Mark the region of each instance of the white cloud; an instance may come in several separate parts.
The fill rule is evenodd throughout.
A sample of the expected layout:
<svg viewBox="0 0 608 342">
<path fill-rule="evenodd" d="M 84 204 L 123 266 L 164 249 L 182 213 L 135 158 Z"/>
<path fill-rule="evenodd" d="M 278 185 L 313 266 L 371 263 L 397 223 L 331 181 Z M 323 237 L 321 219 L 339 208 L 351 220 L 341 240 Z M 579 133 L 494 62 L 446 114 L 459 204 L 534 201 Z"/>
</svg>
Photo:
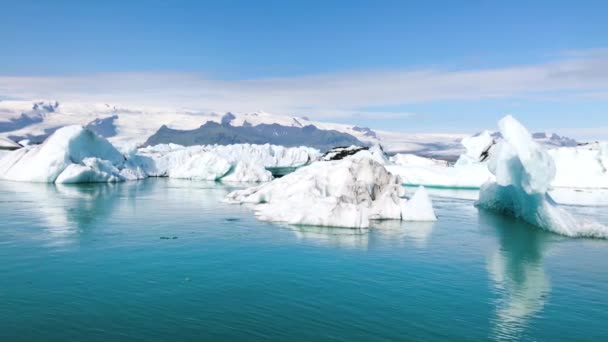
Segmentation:
<svg viewBox="0 0 608 342">
<path fill-rule="evenodd" d="M 515 66 L 491 69 L 450 70 L 434 69 L 354 72 L 243 80 L 214 80 L 198 74 L 174 73 L 118 73 L 66 76 L 0 76 L 0 98 L 30 99 L 50 99 L 62 101 L 101 102 L 130 106 L 188 109 L 206 111 L 244 111 L 264 110 L 283 114 L 310 115 L 318 119 L 351 116 L 387 116 L 396 117 L 410 114 L 361 109 L 385 107 L 446 100 L 478 100 L 492 98 L 533 97 L 556 93 L 571 92 L 580 98 L 608 93 L 608 55 L 605 50 L 599 49 L 588 52 L 568 52 L 559 60 L 542 64 Z"/>
</svg>

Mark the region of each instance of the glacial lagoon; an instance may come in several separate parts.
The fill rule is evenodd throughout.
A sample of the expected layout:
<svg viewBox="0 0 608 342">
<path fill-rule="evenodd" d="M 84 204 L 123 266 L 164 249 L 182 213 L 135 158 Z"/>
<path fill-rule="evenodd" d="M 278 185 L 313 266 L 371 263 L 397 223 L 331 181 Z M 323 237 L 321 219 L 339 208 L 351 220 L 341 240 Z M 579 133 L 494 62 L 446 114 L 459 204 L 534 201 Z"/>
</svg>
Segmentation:
<svg viewBox="0 0 608 342">
<path fill-rule="evenodd" d="M 0 182 L 0 341 L 115 340 L 151 341 L 224 339 L 229 340 L 339 340 L 504 340 L 521 339 L 543 341 L 583 339 L 600 340 L 608 339 L 608 240 L 565 238 L 500 215 L 478 210 L 472 205 L 477 192 L 465 190 L 429 189 L 439 221 L 430 223 L 385 221 L 363 230 L 281 225 L 257 221 L 249 208 L 220 202 L 226 194 L 237 187 L 211 182 L 198 182 L 169 179 L 151 179 L 115 184 L 64 185 Z M 599 191 L 561 190 L 553 197 L 569 206 L 570 211 L 608 223 L 608 194 Z"/>
</svg>

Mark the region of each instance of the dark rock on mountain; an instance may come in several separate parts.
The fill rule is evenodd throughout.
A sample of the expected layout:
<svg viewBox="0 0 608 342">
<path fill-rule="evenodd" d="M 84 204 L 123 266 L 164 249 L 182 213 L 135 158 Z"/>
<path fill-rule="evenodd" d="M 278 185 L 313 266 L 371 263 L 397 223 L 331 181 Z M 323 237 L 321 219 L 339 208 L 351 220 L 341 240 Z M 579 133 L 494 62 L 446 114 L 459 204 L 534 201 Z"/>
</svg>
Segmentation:
<svg viewBox="0 0 608 342">
<path fill-rule="evenodd" d="M 320 159 L 324 161 L 341 160 L 348 156 L 353 155 L 363 150 L 367 150 L 370 148 L 366 146 L 339 146 L 341 147 L 336 147 L 329 150 L 323 155 Z"/>
<path fill-rule="evenodd" d="M 8 132 L 20 129 L 36 123 L 42 122 L 47 114 L 55 112 L 59 106 L 59 102 L 50 103 L 40 102 L 33 103 L 32 110 L 25 112 L 21 113 L 19 117 L 9 119 L 8 121 L 0 121 L 0 132 Z"/>
<path fill-rule="evenodd" d="M 106 137 L 106 138 L 115 136 L 117 133 L 117 128 L 114 121 L 118 119 L 118 115 L 114 115 L 109 117 L 103 118 L 98 118 L 92 121 L 85 126 L 87 128 L 101 136 Z"/>
<path fill-rule="evenodd" d="M 375 132 L 369 128 L 367 127 L 363 127 L 355 126 L 351 128 L 355 131 L 363 133 L 365 136 L 375 138 L 377 139 L 378 138 Z"/>
<path fill-rule="evenodd" d="M 228 118 L 220 123 L 209 121 L 195 130 L 175 130 L 164 125 L 145 142 L 144 146 L 156 145 L 166 143 L 174 143 L 186 146 L 197 145 L 216 144 L 223 145 L 243 143 L 258 144 L 271 144 L 289 147 L 302 146 L 310 146 L 325 151 L 337 146 L 366 145 L 350 134 L 340 132 L 333 130 L 322 130 L 313 125 L 309 125 L 302 127 L 283 126 L 278 124 L 269 124 L 234 126 L 229 125 Z"/>
</svg>

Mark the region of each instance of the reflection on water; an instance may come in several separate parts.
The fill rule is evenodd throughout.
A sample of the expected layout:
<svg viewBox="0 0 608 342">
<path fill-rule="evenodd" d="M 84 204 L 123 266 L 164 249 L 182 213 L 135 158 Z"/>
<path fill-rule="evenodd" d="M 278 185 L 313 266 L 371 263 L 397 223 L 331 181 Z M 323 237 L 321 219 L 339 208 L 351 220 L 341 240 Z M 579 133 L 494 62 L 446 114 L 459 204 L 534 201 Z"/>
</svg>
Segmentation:
<svg viewBox="0 0 608 342">
<path fill-rule="evenodd" d="M 479 215 L 481 224 L 495 230 L 498 238 L 497 249 L 489 256 L 487 266 L 495 290 L 499 297 L 496 306 L 496 316 L 494 322 L 494 334 L 497 339 L 509 339 L 518 338 L 521 333 L 527 326 L 532 318 L 542 310 L 551 290 L 550 280 L 544 269 L 543 260 L 551 240 L 554 236 L 541 230 L 519 224 L 514 224 L 512 220 L 480 210 Z"/>
<path fill-rule="evenodd" d="M 402 222 L 394 220 L 387 220 L 374 223 L 373 227 L 373 231 L 378 238 L 384 240 L 389 240 L 393 243 L 397 243 L 404 246 L 406 242 L 411 241 L 419 248 L 424 248 L 427 246 L 427 242 L 432 233 L 435 222 Z"/>
<path fill-rule="evenodd" d="M 368 248 L 369 240 L 369 229 L 357 229 L 339 228 L 310 226 L 293 226 L 291 228 L 296 237 L 301 240 L 311 241 L 317 243 L 333 247 L 355 249 L 361 249 L 365 250 Z"/>
<path fill-rule="evenodd" d="M 311 226 L 287 226 L 298 239 L 329 247 L 338 248 L 367 250 L 378 245 L 395 245 L 404 246 L 408 242 L 412 242 L 418 247 L 422 248 L 426 247 L 427 241 L 433 230 L 434 222 L 403 222 L 396 220 L 373 221 L 371 229 L 364 228 L 360 229 L 329 227 Z"/>
<path fill-rule="evenodd" d="M 107 183 L 83 184 L 52 184 L 0 181 L 0 193 L 4 194 L 10 203 L 14 204 L 17 209 L 12 212 L 16 217 L 35 217 L 41 222 L 40 227 L 51 236 L 45 236 L 47 244 L 57 246 L 76 243 L 85 235 L 90 233 L 90 227 L 104 222 L 117 213 L 118 209 L 135 215 L 139 204 L 145 207 L 151 201 L 162 207 L 159 203 L 171 203 L 178 200 L 180 208 L 190 206 L 195 210 L 207 204 L 214 204 L 232 189 L 228 187 L 219 187 L 211 182 L 195 182 L 180 180 L 158 179 L 150 179 L 142 181 L 115 184 Z M 33 239 L 41 239 L 39 231 L 23 232 L 24 235 L 30 233 Z M 173 191 L 176 187 L 181 191 Z M 166 212 L 170 214 L 169 207 Z"/>
</svg>

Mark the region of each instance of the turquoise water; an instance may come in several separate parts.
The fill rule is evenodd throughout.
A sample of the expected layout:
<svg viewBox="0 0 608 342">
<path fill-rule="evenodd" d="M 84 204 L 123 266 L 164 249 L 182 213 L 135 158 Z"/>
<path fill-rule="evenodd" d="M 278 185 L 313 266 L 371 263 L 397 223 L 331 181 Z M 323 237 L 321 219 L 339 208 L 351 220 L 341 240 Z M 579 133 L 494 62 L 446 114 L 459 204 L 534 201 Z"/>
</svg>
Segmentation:
<svg viewBox="0 0 608 342">
<path fill-rule="evenodd" d="M 369 230 L 354 230 L 287 226 L 258 222 L 247 208 L 218 201 L 231 189 L 221 184 L 160 179 L 112 185 L 62 186 L 0 182 L 0 341 L 213 340 L 426 340 L 603 340 L 608 339 L 608 241 L 562 238 L 500 216 L 478 211 L 467 199 L 434 198 L 439 221 L 434 223 L 381 222 Z M 606 221 L 607 207 L 571 207 Z"/>
</svg>

